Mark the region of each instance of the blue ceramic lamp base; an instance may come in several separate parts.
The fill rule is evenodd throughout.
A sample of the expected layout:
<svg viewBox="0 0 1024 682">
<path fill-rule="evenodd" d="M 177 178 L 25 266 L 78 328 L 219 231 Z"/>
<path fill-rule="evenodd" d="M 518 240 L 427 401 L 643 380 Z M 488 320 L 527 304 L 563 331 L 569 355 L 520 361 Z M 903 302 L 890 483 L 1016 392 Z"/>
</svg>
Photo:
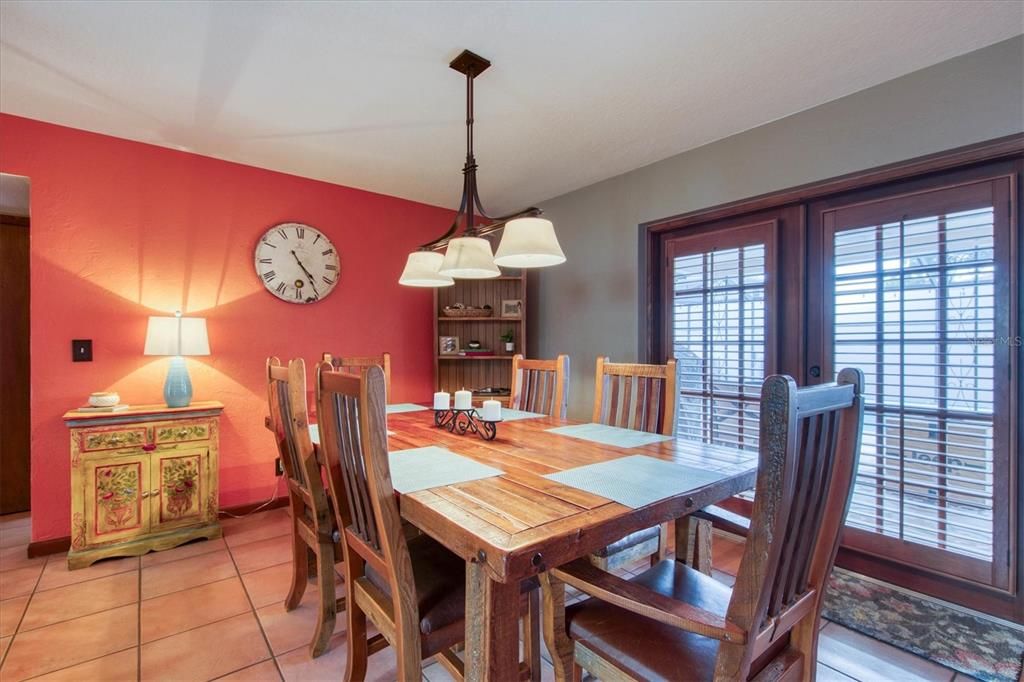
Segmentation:
<svg viewBox="0 0 1024 682">
<path fill-rule="evenodd" d="M 192 398 L 192 387 L 185 360 L 180 356 L 173 356 L 171 360 L 164 387 L 164 399 L 168 407 L 186 407 L 190 405 Z"/>
</svg>

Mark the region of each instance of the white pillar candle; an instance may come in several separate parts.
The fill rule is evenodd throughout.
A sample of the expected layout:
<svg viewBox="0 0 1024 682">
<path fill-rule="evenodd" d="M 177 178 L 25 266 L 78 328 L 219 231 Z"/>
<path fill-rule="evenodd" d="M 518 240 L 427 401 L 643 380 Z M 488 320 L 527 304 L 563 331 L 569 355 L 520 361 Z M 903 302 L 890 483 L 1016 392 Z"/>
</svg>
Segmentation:
<svg viewBox="0 0 1024 682">
<path fill-rule="evenodd" d="M 464 389 L 455 392 L 455 409 L 460 410 L 468 410 L 472 408 L 472 392 Z"/>
<path fill-rule="evenodd" d="M 480 416 L 485 421 L 501 421 L 501 403 L 496 400 L 484 400 Z"/>
<path fill-rule="evenodd" d="M 446 410 L 450 409 L 450 394 L 447 392 L 442 391 L 434 393 L 433 402 L 433 410 Z"/>
</svg>

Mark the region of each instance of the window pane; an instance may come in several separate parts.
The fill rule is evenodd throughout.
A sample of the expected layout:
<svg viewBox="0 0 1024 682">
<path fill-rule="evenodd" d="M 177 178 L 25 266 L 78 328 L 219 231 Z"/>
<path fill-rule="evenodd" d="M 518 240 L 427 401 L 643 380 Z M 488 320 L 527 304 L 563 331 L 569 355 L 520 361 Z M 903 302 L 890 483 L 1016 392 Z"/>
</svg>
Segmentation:
<svg viewBox="0 0 1024 682">
<path fill-rule="evenodd" d="M 866 408 L 861 458 L 848 525 L 903 540 L 988 561 L 993 559 L 994 523 L 994 350 L 989 340 L 994 332 L 994 210 L 988 208 L 900 222 L 843 229 L 834 235 L 834 368 L 860 367 L 866 375 Z"/>
<path fill-rule="evenodd" d="M 676 434 L 704 442 L 756 450 L 759 430 L 758 415 L 760 387 L 765 375 L 765 244 L 757 244 L 731 249 L 722 249 L 676 256 L 673 260 L 673 352 L 678 364 L 680 395 Z"/>
</svg>

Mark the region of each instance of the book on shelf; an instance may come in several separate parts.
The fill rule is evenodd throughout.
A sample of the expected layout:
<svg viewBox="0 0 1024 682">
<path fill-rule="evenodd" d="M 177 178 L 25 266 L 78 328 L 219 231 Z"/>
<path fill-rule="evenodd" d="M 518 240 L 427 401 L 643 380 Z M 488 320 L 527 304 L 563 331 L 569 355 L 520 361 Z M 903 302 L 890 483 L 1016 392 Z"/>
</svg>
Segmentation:
<svg viewBox="0 0 1024 682">
<path fill-rule="evenodd" d="M 86 413 L 120 412 L 129 409 L 131 405 L 125 404 L 119 404 L 111 406 L 94 406 L 88 405 L 79 407 L 76 411 Z"/>
<path fill-rule="evenodd" d="M 492 350 L 488 349 L 484 349 L 464 349 L 459 351 L 459 355 L 464 356 L 485 356 L 494 354 Z"/>
</svg>

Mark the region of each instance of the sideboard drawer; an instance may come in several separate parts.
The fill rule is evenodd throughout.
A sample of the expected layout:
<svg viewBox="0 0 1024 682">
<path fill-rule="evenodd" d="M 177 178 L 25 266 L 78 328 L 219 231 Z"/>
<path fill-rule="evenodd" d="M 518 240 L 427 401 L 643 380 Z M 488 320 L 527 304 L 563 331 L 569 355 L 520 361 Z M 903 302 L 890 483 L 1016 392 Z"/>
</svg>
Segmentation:
<svg viewBox="0 0 1024 682">
<path fill-rule="evenodd" d="M 147 441 L 148 430 L 145 425 L 138 426 L 99 429 L 82 429 L 81 434 L 81 450 L 87 452 L 108 450 L 145 445 Z"/>
<path fill-rule="evenodd" d="M 166 422 L 154 424 L 154 442 L 157 444 L 178 443 L 200 441 L 205 441 L 210 438 L 212 421 L 207 420 L 192 420 L 185 422 Z"/>
</svg>

